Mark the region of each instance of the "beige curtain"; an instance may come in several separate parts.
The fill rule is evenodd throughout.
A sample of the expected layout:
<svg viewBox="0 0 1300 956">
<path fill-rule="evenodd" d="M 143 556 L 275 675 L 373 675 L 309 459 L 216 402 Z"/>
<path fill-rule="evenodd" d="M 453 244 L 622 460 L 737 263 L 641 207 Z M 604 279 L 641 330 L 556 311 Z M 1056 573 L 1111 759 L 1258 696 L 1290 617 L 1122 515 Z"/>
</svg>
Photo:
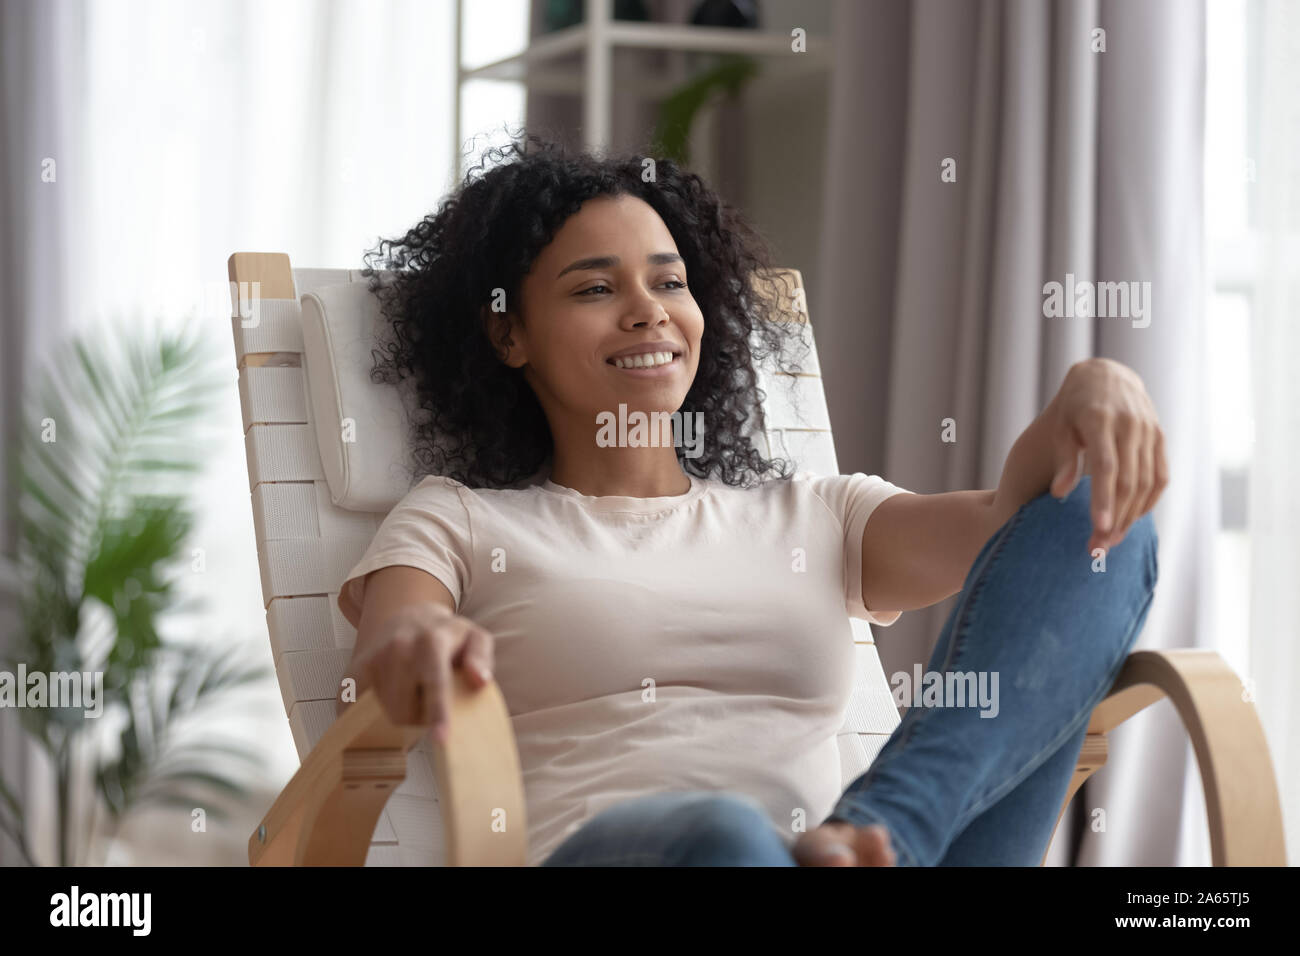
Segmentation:
<svg viewBox="0 0 1300 956">
<path fill-rule="evenodd" d="M 84 170 L 80 120 L 76 94 L 82 88 L 85 57 L 82 0 L 50 0 L 41 4 L 5 1 L 0 6 L 0 114 L 0 290 L 0 402 L 6 464 L 18 444 L 23 388 L 45 351 L 70 326 L 84 295 L 69 278 L 70 260 L 64 253 L 78 226 L 76 215 L 84 207 L 85 191 L 78 184 L 78 169 Z M 0 774 L 24 804 L 37 835 L 28 837 L 34 854 L 52 837 L 54 820 L 42 811 L 53 791 L 33 777 L 31 769 L 42 756 L 22 732 L 17 712 L 0 708 Z M 17 492 L 7 466 L 0 475 L 0 546 L 10 557 L 16 553 L 17 528 L 13 510 Z M 19 636 L 19 614 L 7 589 L 0 588 L 0 656 L 8 655 Z M 19 865 L 23 860 L 8 837 L 0 835 L 0 866 Z M 43 177 L 46 159 L 54 159 L 54 182 Z"/>
<path fill-rule="evenodd" d="M 1147 384 L 1166 432 L 1172 481 L 1156 511 L 1162 580 L 1138 647 L 1213 646 L 1207 600 L 1211 535 L 1217 524 L 1217 485 L 1203 428 L 1202 150 L 1205 13 L 1202 2 L 1095 0 L 919 0 L 911 4 L 840 1 L 835 5 L 835 55 L 822 248 L 810 289 L 841 470 L 877 472 L 919 493 L 995 486 L 1011 444 L 1054 394 L 1070 364 L 1093 354 L 1133 366 Z M 1209 864 L 1204 812 L 1191 753 L 1172 707 L 1162 703 L 1113 733 L 1109 764 L 1093 776 L 1058 829 L 1048 864 L 1186 865 Z M 1146 317 L 1044 317 L 1044 284 L 1079 281 L 1151 283 Z M 886 675 L 925 663 L 955 598 L 875 631 Z M 956 442 L 940 440 L 943 420 L 955 421 Z M 1105 831 L 1093 830 L 1096 809 L 1105 811 Z"/>
</svg>

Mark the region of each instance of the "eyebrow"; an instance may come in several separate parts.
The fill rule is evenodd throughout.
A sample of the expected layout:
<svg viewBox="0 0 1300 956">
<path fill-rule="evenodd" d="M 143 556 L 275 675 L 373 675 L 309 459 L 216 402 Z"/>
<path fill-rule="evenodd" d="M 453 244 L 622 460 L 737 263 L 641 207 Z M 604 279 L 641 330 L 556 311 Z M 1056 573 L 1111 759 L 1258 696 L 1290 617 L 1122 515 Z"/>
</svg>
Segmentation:
<svg viewBox="0 0 1300 956">
<path fill-rule="evenodd" d="M 583 271 L 614 267 L 618 265 L 621 261 L 618 256 L 599 256 L 580 259 L 575 261 L 565 268 L 557 275 L 557 279 L 572 271 Z M 652 253 L 647 258 L 647 262 L 652 265 L 659 265 L 680 262 L 684 264 L 682 257 L 676 253 Z"/>
</svg>

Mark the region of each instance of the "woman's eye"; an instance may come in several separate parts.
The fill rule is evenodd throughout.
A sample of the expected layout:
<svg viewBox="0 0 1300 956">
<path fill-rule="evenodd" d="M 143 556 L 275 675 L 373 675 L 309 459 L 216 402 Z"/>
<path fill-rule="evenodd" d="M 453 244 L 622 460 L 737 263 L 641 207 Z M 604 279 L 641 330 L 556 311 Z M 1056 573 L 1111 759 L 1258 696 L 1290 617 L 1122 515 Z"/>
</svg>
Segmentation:
<svg viewBox="0 0 1300 956">
<path fill-rule="evenodd" d="M 585 296 L 590 293 L 600 289 L 608 290 L 608 286 L 601 284 L 580 291 L 577 295 L 581 296 Z M 663 285 L 674 285 L 683 289 L 688 288 L 687 284 L 680 280 L 667 280 Z"/>
</svg>

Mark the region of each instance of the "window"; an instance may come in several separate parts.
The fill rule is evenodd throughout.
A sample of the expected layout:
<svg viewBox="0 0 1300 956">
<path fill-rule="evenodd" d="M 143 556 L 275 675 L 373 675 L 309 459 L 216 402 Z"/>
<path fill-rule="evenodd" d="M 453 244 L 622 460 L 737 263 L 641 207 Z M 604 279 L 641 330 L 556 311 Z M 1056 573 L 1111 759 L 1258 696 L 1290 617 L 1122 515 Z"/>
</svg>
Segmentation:
<svg viewBox="0 0 1300 956">
<path fill-rule="evenodd" d="M 1262 11 L 1258 0 L 1215 0 L 1207 4 L 1207 42 L 1205 198 L 1206 262 L 1208 274 L 1207 331 L 1208 405 L 1211 411 L 1210 437 L 1221 486 L 1221 523 L 1214 537 L 1216 629 L 1223 657 L 1239 674 L 1249 674 L 1250 548 L 1248 490 L 1254 443 L 1251 335 L 1258 267 L 1256 191 L 1258 149 L 1259 29 Z"/>
</svg>

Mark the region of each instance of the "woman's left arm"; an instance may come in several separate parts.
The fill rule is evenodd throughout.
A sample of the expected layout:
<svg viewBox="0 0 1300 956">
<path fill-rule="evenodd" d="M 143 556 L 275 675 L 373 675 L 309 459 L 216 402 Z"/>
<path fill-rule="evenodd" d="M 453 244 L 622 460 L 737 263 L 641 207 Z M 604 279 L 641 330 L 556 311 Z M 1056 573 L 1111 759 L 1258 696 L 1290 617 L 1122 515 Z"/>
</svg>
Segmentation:
<svg viewBox="0 0 1300 956">
<path fill-rule="evenodd" d="M 1025 503 L 1046 492 L 1065 499 L 1084 473 L 1091 475 L 1091 510 L 1093 529 L 1086 550 L 1108 549 L 1123 539 L 1132 523 L 1153 508 L 1168 482 L 1168 468 L 1156 412 L 1140 378 L 1131 369 L 1110 359 L 1093 358 L 1072 365 L 1054 399 L 1018 438 L 1007 457 L 997 489 L 926 495 L 895 495 L 878 505 L 866 524 L 862 544 L 863 597 L 869 610 L 909 610 L 933 604 L 958 591 L 982 545 Z"/>
</svg>

